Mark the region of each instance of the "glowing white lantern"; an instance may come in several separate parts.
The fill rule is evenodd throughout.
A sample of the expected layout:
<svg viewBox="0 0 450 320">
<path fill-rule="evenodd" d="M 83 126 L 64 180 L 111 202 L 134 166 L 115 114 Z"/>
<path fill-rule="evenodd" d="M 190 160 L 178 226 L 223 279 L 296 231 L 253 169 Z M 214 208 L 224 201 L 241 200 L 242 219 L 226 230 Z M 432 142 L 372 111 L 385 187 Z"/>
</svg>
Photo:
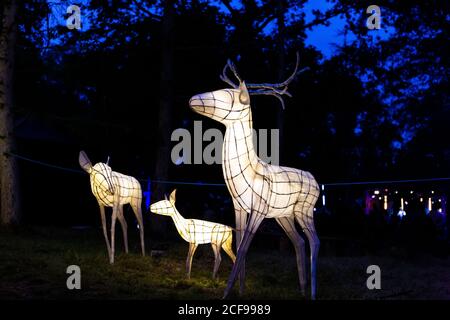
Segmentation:
<svg viewBox="0 0 450 320">
<path fill-rule="evenodd" d="M 320 243 L 314 225 L 314 207 L 320 193 L 319 185 L 309 172 L 296 169 L 271 165 L 264 162 L 257 155 L 253 144 L 252 119 L 252 114 L 250 106 L 250 95 L 271 95 L 279 99 L 284 108 L 282 95 L 288 95 L 287 86 L 296 75 L 299 61 L 297 55 L 297 64 L 294 72 L 286 81 L 276 84 L 246 84 L 240 78 L 234 65 L 229 61 L 223 71 L 221 79 L 230 85 L 233 89 L 226 89 L 195 95 L 190 100 L 190 106 L 196 112 L 224 124 L 226 128 L 222 153 L 222 166 L 225 182 L 232 197 L 235 211 L 237 242 L 238 246 L 237 259 L 230 276 L 224 295 L 228 295 L 239 274 L 241 294 L 243 290 L 245 271 L 243 267 L 249 246 L 260 224 L 264 218 L 275 218 L 289 237 L 296 249 L 297 261 L 300 286 L 303 293 L 306 287 L 306 278 L 304 262 L 305 255 L 304 242 L 295 227 L 295 220 L 299 223 L 307 238 L 310 246 L 311 276 L 311 297 L 315 299 L 316 289 L 316 262 Z M 227 75 L 228 70 L 232 71 L 239 83 L 234 83 Z"/>
<path fill-rule="evenodd" d="M 142 197 L 141 186 L 137 179 L 112 171 L 111 167 L 104 163 L 97 163 L 93 167 L 85 152 L 81 151 L 79 155 L 79 164 L 89 174 L 91 189 L 99 205 L 104 236 L 106 242 L 110 263 L 114 263 L 115 245 L 115 227 L 116 219 L 119 219 L 122 228 L 125 250 L 126 254 L 128 251 L 127 224 L 123 215 L 123 204 L 130 204 L 137 219 L 139 226 L 142 254 L 145 255 L 144 236 L 144 229 L 141 209 Z M 110 245 L 106 227 L 105 207 L 113 207 L 111 227 L 111 245 Z"/>
<path fill-rule="evenodd" d="M 326 201 L 325 194 L 323 193 L 322 198 L 322 205 L 324 206 L 326 205 Z M 321 187 L 322 193 L 323 191 L 324 193 L 324 186 L 322 183 Z"/>
<path fill-rule="evenodd" d="M 176 195 L 176 189 L 172 191 L 169 200 L 162 200 L 150 206 L 150 211 L 160 215 L 170 216 L 172 218 L 179 233 L 182 238 L 189 243 L 189 250 L 186 263 L 187 278 L 190 278 L 192 262 L 193 257 L 198 245 L 211 243 L 215 257 L 215 261 L 213 273 L 213 278 L 216 278 L 217 273 L 221 260 L 221 256 L 220 252 L 221 248 L 227 253 L 234 263 L 236 259 L 232 249 L 232 228 L 228 226 L 203 220 L 191 219 L 184 219 L 175 207 Z"/>
</svg>

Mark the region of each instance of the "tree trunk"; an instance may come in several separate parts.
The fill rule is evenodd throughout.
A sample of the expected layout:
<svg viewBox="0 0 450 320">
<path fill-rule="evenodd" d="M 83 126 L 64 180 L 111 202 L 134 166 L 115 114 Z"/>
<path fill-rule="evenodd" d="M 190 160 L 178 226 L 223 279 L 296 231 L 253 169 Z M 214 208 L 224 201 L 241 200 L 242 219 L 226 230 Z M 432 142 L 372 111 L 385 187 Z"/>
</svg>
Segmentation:
<svg viewBox="0 0 450 320">
<path fill-rule="evenodd" d="M 279 0 L 277 8 L 277 21 L 278 35 L 277 40 L 278 62 L 278 81 L 284 81 L 286 72 L 285 68 L 286 66 L 285 27 L 285 4 L 283 0 Z M 280 106 L 277 110 L 277 126 L 279 130 L 279 161 L 281 165 L 284 158 L 284 151 L 285 147 L 284 140 L 285 114 L 283 109 Z"/>
<path fill-rule="evenodd" d="M 154 178 L 160 180 L 167 180 L 169 175 L 169 165 L 171 160 L 170 153 L 171 121 L 173 105 L 173 58 L 174 54 L 173 41 L 174 15 L 174 0 L 167 0 L 164 5 L 164 14 L 162 24 L 162 37 L 160 86 L 159 116 L 158 129 L 158 145 L 156 157 L 156 164 Z M 155 182 L 154 200 L 161 200 L 167 191 L 167 185 Z M 152 224 L 152 231 L 159 233 L 164 233 L 166 226 L 165 219 L 153 219 Z"/>
<path fill-rule="evenodd" d="M 14 150 L 13 121 L 12 113 L 13 97 L 14 50 L 16 37 L 16 24 L 15 20 L 16 14 L 16 0 L 9 0 L 1 4 L 0 10 L 1 18 L 0 41 L 0 223 L 3 225 L 14 225 L 20 222 L 19 207 L 18 180 L 16 159 L 11 154 Z"/>
</svg>

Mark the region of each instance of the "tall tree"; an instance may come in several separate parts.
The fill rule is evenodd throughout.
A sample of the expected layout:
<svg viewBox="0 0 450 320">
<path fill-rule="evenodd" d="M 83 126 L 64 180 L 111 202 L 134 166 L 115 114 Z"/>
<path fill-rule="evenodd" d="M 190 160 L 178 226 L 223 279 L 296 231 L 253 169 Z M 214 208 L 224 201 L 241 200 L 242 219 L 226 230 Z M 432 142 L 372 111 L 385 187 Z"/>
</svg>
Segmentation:
<svg viewBox="0 0 450 320">
<path fill-rule="evenodd" d="M 440 127 L 433 124 L 442 122 L 442 116 L 449 115 L 448 91 L 449 74 L 448 17 L 450 3 L 435 0 L 431 1 L 414 0 L 405 2 L 391 0 L 380 3 L 381 17 L 381 30 L 369 30 L 364 23 L 368 16 L 365 9 L 373 2 L 367 1 L 356 2 L 347 0 L 334 0 L 336 8 L 347 12 L 346 29 L 355 39 L 340 47 L 339 55 L 350 72 L 362 79 L 364 95 L 374 97 L 375 105 L 368 106 L 360 116 L 360 135 L 364 144 L 372 143 L 374 147 L 366 150 L 374 153 L 366 157 L 383 166 L 372 171 L 382 170 L 386 172 L 387 167 L 392 167 L 391 175 L 403 174 L 408 177 L 420 175 L 416 168 L 421 167 L 421 172 L 428 166 L 437 166 L 438 158 L 444 164 L 448 163 L 448 140 L 438 134 Z M 431 152 L 418 152 L 413 156 L 408 149 L 413 146 L 416 140 L 427 141 L 419 136 L 426 133 L 432 129 L 434 138 L 425 143 L 435 151 Z M 428 165 L 417 166 L 419 160 Z M 434 143 L 443 140 L 440 148 Z M 402 158 L 406 160 L 401 164 L 398 160 Z M 409 161 L 414 156 L 415 162 Z"/>
<path fill-rule="evenodd" d="M 16 160 L 11 154 L 14 150 L 13 119 L 12 113 L 13 103 L 13 82 L 14 60 L 14 51 L 16 36 L 16 0 L 10 0 L 3 2 L 0 6 L 1 23 L 0 38 L 0 195 L 0 222 L 4 225 L 9 225 L 18 224 L 20 219 L 19 210 L 19 200 L 17 170 Z"/>
<path fill-rule="evenodd" d="M 277 42 L 278 66 L 278 80 L 283 82 L 286 72 L 286 42 L 285 31 L 286 27 L 285 18 L 286 8 L 286 4 L 284 0 L 280 0 L 277 4 L 276 12 L 277 16 L 277 25 L 278 29 Z M 279 158 L 281 164 L 284 156 L 284 140 L 285 114 L 281 108 L 277 108 L 277 124 L 279 132 Z"/>
<path fill-rule="evenodd" d="M 161 68 L 160 79 L 160 97 L 159 106 L 158 139 L 158 150 L 156 154 L 155 174 L 153 175 L 158 179 L 167 181 L 169 172 L 170 152 L 171 121 L 173 105 L 173 75 L 174 49 L 173 40 L 175 0 L 169 0 L 165 2 L 162 24 Z M 159 200 L 166 191 L 166 185 L 159 182 L 156 186 L 156 196 Z M 160 224 L 153 224 L 153 228 L 157 232 L 164 228 L 162 219 Z"/>
</svg>

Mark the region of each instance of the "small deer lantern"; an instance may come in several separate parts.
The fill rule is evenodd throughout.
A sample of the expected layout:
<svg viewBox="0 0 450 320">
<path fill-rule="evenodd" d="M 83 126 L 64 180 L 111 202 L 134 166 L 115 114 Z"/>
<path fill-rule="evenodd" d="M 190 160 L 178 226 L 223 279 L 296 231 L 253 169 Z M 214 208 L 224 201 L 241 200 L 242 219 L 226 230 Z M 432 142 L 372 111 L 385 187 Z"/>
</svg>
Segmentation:
<svg viewBox="0 0 450 320">
<path fill-rule="evenodd" d="M 189 243 L 189 250 L 186 262 L 186 266 L 187 278 L 190 279 L 192 261 L 194 254 L 199 244 L 206 244 L 211 243 L 215 258 L 215 262 L 213 272 L 213 277 L 215 280 L 221 261 L 221 256 L 220 252 L 221 248 L 227 253 L 234 263 L 236 258 L 232 249 L 232 228 L 228 226 L 203 220 L 191 219 L 184 219 L 175 207 L 176 193 L 176 188 L 170 195 L 169 200 L 165 199 L 151 205 L 150 208 L 151 212 L 172 217 L 172 218 L 179 233 L 182 238 Z"/>
<path fill-rule="evenodd" d="M 103 231 L 107 247 L 110 263 L 114 263 L 115 243 L 115 225 L 117 217 L 122 227 L 125 248 L 125 252 L 128 253 L 127 223 L 123 215 L 123 204 L 130 204 L 137 219 L 139 226 L 142 254 L 145 255 L 144 236 L 144 228 L 141 209 L 142 195 L 140 183 L 133 177 L 124 175 L 118 172 L 112 171 L 111 167 L 104 163 L 97 163 L 93 167 L 85 152 L 81 151 L 79 155 L 79 165 L 90 175 L 90 181 L 91 189 L 99 205 L 102 223 Z M 111 238 L 111 246 L 109 242 L 106 225 L 105 211 L 105 207 L 112 207 Z"/>
</svg>

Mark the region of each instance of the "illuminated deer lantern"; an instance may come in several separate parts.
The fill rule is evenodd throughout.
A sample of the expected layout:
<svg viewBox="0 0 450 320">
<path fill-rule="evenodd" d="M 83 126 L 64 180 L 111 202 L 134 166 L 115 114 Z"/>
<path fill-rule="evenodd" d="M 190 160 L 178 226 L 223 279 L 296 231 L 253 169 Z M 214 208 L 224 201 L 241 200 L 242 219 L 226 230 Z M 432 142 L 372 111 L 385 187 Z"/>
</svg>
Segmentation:
<svg viewBox="0 0 450 320">
<path fill-rule="evenodd" d="M 246 84 L 240 78 L 234 66 L 229 60 L 220 78 L 234 89 L 225 89 L 196 95 L 191 98 L 189 104 L 194 111 L 220 122 L 225 125 L 226 129 L 222 151 L 222 166 L 224 178 L 228 189 L 232 197 L 235 211 L 237 242 L 238 247 L 236 264 L 235 262 L 225 290 L 224 297 L 228 295 L 239 274 L 241 295 L 244 289 L 245 267 L 245 257 L 251 241 L 260 224 L 264 218 L 275 218 L 292 242 L 295 248 L 300 286 L 304 295 L 306 286 L 305 251 L 304 241 L 297 231 L 295 225 L 296 220 L 308 239 L 311 251 L 310 259 L 311 263 L 311 297 L 315 299 L 316 289 L 316 262 L 320 243 L 316 233 L 313 217 L 313 209 L 319 195 L 318 185 L 313 176 L 308 172 L 292 168 L 270 165 L 259 159 L 254 149 L 252 135 L 252 115 L 250 105 L 250 95 L 271 95 L 277 97 L 284 107 L 282 95 L 290 95 L 287 91 L 287 85 L 293 80 L 297 73 L 299 58 L 297 53 L 297 62 L 294 73 L 284 82 L 277 84 Z M 228 68 L 233 72 L 240 84 L 235 84 L 226 75 Z"/>
<path fill-rule="evenodd" d="M 104 163 L 97 163 L 93 167 L 85 152 L 81 151 L 79 155 L 79 164 L 90 176 L 90 180 L 91 190 L 98 202 L 100 209 L 103 231 L 107 247 L 110 263 L 114 263 L 115 243 L 115 225 L 117 217 L 122 227 L 125 252 L 128 253 L 127 223 L 123 215 L 123 204 L 130 204 L 137 219 L 139 226 L 142 254 L 145 255 L 144 236 L 144 229 L 141 209 L 142 195 L 140 183 L 135 178 L 112 171 L 111 167 Z M 106 228 L 105 207 L 113 207 L 111 227 L 111 245 L 110 245 Z"/>
<path fill-rule="evenodd" d="M 187 278 L 190 279 L 192 261 L 194 254 L 199 244 L 206 244 L 211 243 L 215 258 L 215 262 L 213 272 L 213 278 L 216 278 L 218 269 L 221 262 L 221 256 L 220 252 L 221 248 L 227 253 L 234 263 L 236 259 L 232 249 L 232 228 L 228 226 L 203 220 L 191 219 L 184 219 L 175 207 L 176 195 L 176 188 L 171 194 L 168 200 L 162 200 L 150 206 L 150 211 L 157 214 L 171 216 L 179 233 L 182 238 L 189 243 L 189 250 L 186 262 L 186 266 Z"/>
</svg>

